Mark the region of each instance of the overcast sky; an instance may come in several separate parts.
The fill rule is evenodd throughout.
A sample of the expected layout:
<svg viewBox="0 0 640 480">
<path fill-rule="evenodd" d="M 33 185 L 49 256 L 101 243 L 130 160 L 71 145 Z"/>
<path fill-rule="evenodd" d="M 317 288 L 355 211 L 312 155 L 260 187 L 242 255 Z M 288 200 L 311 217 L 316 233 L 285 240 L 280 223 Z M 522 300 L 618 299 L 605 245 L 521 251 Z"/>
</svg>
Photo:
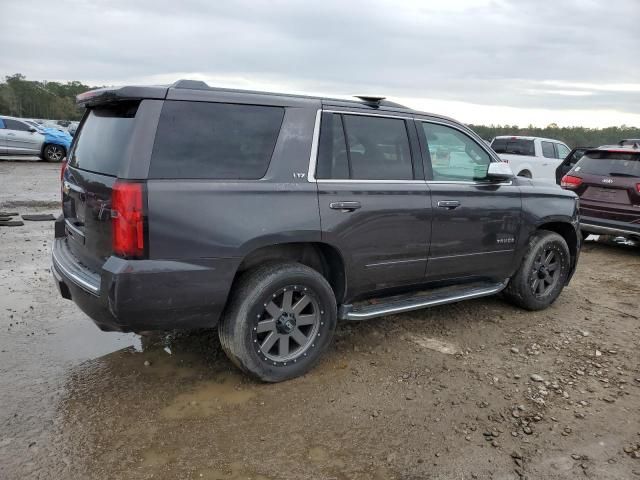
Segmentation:
<svg viewBox="0 0 640 480">
<path fill-rule="evenodd" d="M 640 127 L 640 0 L 503 0 L 381 1 L 337 0 L 306 1 L 126 0 L 15 0 L 2 2 L 0 21 L 2 36 L 0 76 L 19 72 L 36 80 L 79 80 L 92 85 L 139 83 L 168 83 L 180 78 L 205 79 L 210 85 L 338 95 L 381 94 L 413 107 L 452 116 L 467 123 L 497 123 L 546 125 L 553 122 L 563 125 L 603 126 L 626 124 Z"/>
</svg>

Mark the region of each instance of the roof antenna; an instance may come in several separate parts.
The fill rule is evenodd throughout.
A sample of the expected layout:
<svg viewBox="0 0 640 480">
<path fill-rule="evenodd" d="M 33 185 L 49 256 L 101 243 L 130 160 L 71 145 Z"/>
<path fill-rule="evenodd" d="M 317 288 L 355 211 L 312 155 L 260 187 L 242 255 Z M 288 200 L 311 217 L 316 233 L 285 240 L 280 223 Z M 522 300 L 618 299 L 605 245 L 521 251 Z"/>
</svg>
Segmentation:
<svg viewBox="0 0 640 480">
<path fill-rule="evenodd" d="M 386 99 L 386 97 L 380 96 L 364 95 L 356 96 L 356 98 L 358 98 L 364 102 L 367 103 L 378 105 L 380 105 L 382 101 Z"/>
</svg>

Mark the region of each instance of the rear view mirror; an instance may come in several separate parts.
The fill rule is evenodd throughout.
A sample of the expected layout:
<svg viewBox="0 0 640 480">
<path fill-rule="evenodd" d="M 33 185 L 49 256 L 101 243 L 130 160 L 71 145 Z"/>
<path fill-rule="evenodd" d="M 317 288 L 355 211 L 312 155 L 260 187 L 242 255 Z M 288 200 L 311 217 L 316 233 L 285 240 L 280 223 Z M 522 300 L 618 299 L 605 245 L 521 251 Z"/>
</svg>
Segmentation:
<svg viewBox="0 0 640 480">
<path fill-rule="evenodd" d="M 507 163 L 501 162 L 493 162 L 489 164 L 487 175 L 488 178 L 494 180 L 506 180 L 515 177 L 510 167 Z"/>
</svg>

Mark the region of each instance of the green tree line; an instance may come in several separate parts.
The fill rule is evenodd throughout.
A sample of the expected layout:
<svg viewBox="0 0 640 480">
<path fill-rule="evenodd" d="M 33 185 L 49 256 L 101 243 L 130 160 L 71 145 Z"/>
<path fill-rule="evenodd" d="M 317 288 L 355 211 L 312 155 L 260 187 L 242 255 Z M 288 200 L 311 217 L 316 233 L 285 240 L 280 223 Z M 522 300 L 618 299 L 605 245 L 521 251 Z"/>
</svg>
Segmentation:
<svg viewBox="0 0 640 480">
<path fill-rule="evenodd" d="M 620 140 L 629 138 L 640 139 L 640 128 L 623 125 L 597 129 L 574 126 L 575 127 L 560 127 L 555 124 L 551 124 L 546 127 L 540 128 L 531 126 L 527 127 L 523 127 L 504 125 L 493 125 L 489 126 L 477 125 L 470 125 L 468 126 L 483 138 L 490 141 L 496 136 L 505 135 L 517 135 L 543 137 L 562 141 L 571 147 L 586 146 L 595 146 L 617 144 Z"/>
<path fill-rule="evenodd" d="M 51 119 L 80 120 L 83 110 L 75 105 L 75 96 L 92 88 L 77 81 L 71 81 L 66 83 L 28 80 L 24 75 L 18 73 L 5 77 L 5 82 L 0 82 L 0 114 L 18 117 L 44 119 Z"/>
<path fill-rule="evenodd" d="M 30 118 L 79 120 L 84 111 L 75 104 L 75 96 L 93 88 L 78 81 L 71 81 L 66 83 L 28 80 L 24 75 L 18 73 L 5 77 L 5 82 L 0 82 L 0 114 Z M 640 128 L 622 125 L 598 129 L 577 126 L 571 127 L 560 127 L 554 123 L 544 127 L 520 127 L 516 125 L 470 125 L 483 139 L 490 140 L 497 135 L 523 135 L 545 137 L 561 140 L 570 146 L 596 146 L 616 143 L 624 138 L 640 138 Z"/>
</svg>

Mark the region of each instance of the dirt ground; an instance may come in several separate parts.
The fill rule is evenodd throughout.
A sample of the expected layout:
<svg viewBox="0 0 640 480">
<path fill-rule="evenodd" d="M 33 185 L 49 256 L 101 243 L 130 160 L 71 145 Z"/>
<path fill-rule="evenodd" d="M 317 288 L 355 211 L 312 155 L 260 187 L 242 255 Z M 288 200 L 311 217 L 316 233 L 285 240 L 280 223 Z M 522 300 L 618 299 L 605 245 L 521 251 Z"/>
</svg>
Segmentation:
<svg viewBox="0 0 640 480">
<path fill-rule="evenodd" d="M 276 385 L 259 384 L 237 372 L 221 352 L 215 331 L 151 337 L 101 332 L 70 302 L 59 297 L 48 272 L 53 222 L 26 222 L 24 227 L 0 228 L 0 478 L 5 479 L 205 479 L 216 480 L 337 479 L 550 479 L 555 478 L 640 479 L 640 247 L 592 241 L 586 242 L 575 278 L 551 309 L 535 313 L 522 311 L 494 297 L 360 323 L 340 324 L 334 345 L 317 368 L 302 378 Z M 0 161 L 0 209 L 25 213 L 58 211 L 58 165 Z"/>
</svg>

